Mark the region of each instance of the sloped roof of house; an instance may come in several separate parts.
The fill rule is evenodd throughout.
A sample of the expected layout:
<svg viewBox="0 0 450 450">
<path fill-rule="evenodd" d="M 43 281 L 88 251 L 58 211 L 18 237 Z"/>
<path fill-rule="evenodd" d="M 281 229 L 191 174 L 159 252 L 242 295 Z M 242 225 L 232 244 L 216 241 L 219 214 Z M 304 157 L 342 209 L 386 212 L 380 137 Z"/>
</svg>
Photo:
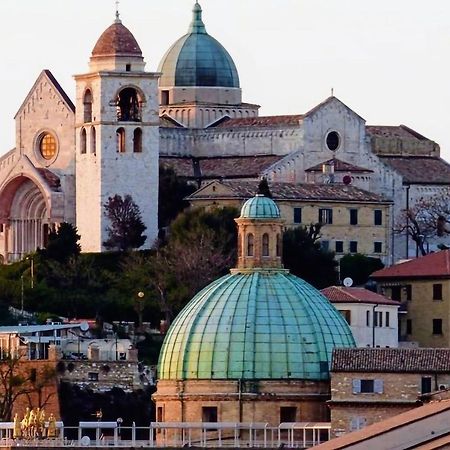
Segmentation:
<svg viewBox="0 0 450 450">
<path fill-rule="evenodd" d="M 373 172 L 373 170 L 357 166 L 340 160 L 336 158 L 333 158 L 306 169 L 306 172 L 322 172 L 323 165 L 329 165 L 333 164 L 335 172 L 363 172 L 368 173 Z"/>
<path fill-rule="evenodd" d="M 290 126 L 299 126 L 305 115 L 299 114 L 297 115 L 290 115 L 268 116 L 263 116 L 243 118 L 235 118 L 222 121 L 218 122 L 216 126 L 213 125 L 214 128 L 229 128 L 252 127 L 267 127 Z"/>
<path fill-rule="evenodd" d="M 450 277 L 450 250 L 443 250 L 431 254 L 401 263 L 396 264 L 387 268 L 382 269 L 372 273 L 371 277 L 377 280 L 385 279 L 408 278 L 419 278 Z"/>
<path fill-rule="evenodd" d="M 407 373 L 435 372 L 446 373 L 450 373 L 450 349 L 442 348 L 357 348 L 353 349 L 335 349 L 333 352 L 331 371 L 338 372 L 354 372 Z"/>
<path fill-rule="evenodd" d="M 402 176 L 404 184 L 450 184 L 450 164 L 441 158 L 437 157 L 423 156 L 388 156 L 378 155 L 379 158 L 386 164 L 390 166 Z"/>
<path fill-rule="evenodd" d="M 446 412 L 450 410 L 450 400 L 443 400 L 438 402 L 434 402 L 415 408 L 382 421 L 368 426 L 360 430 L 349 433 L 314 447 L 319 450 L 337 450 L 347 448 L 353 448 L 353 445 L 364 445 L 364 441 L 368 441 L 365 448 L 370 448 L 370 439 L 376 438 L 392 431 L 417 422 L 417 426 L 420 427 L 420 421 L 438 414 Z M 442 435 L 438 436 L 429 432 L 432 431 L 424 427 L 423 440 L 421 444 L 416 442 L 415 448 L 444 448 L 435 446 L 427 447 L 422 447 L 422 443 L 434 440 L 438 437 L 442 439 Z M 448 431 L 444 433 L 448 435 Z"/>
<path fill-rule="evenodd" d="M 416 139 L 421 141 L 429 139 L 412 129 L 404 125 L 389 126 L 385 125 L 367 125 L 366 128 L 367 133 L 374 136 L 384 137 L 391 138 Z"/>
<path fill-rule="evenodd" d="M 393 300 L 364 288 L 356 287 L 331 286 L 321 290 L 322 294 L 326 297 L 333 303 L 353 303 L 393 305 L 400 306 L 399 302 Z"/>
<path fill-rule="evenodd" d="M 280 183 L 270 183 L 270 188 L 272 195 L 275 200 L 296 200 L 315 201 L 319 200 L 328 201 L 336 201 L 357 202 L 390 203 L 384 197 L 358 188 L 354 186 L 345 185 L 341 183 L 327 184 L 302 184 Z M 221 197 L 232 198 L 246 199 L 255 195 L 259 181 L 234 181 L 222 180 L 217 182 L 229 188 L 232 194 Z M 187 200 L 211 198 L 218 198 L 221 196 L 215 195 L 214 196 L 203 193 L 205 186 L 192 194 Z"/>
</svg>

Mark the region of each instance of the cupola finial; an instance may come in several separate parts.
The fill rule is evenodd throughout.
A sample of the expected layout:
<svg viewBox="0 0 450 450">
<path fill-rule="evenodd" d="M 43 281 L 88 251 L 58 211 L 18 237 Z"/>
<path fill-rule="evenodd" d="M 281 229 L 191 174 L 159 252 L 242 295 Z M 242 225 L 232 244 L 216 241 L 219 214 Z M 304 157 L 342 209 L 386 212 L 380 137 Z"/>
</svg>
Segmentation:
<svg viewBox="0 0 450 450">
<path fill-rule="evenodd" d="M 121 23 L 120 16 L 119 8 L 120 2 L 121 1 L 117 0 L 115 2 L 116 6 L 115 19 L 115 23 Z"/>
<path fill-rule="evenodd" d="M 207 34 L 205 26 L 202 19 L 202 9 L 197 0 L 194 5 L 193 12 L 193 18 L 189 28 L 189 33 L 194 34 Z"/>
</svg>

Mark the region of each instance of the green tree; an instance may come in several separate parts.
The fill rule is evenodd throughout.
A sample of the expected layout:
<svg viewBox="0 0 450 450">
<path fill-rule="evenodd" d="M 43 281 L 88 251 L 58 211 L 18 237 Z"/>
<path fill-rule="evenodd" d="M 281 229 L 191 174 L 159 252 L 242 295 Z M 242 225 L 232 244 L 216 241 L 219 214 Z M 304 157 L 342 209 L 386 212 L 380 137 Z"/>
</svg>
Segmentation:
<svg viewBox="0 0 450 450">
<path fill-rule="evenodd" d="M 370 275 L 377 270 L 384 268 L 384 265 L 379 258 L 368 257 L 361 254 L 349 254 L 342 257 L 340 261 L 340 277 L 343 281 L 346 277 L 350 277 L 355 285 L 364 285 L 368 280 Z"/>
<path fill-rule="evenodd" d="M 44 259 L 49 259 L 61 262 L 65 262 L 69 260 L 69 258 L 79 256 L 81 249 L 79 242 L 80 236 L 77 232 L 77 228 L 73 225 L 64 221 L 58 228 L 57 230 L 52 230 L 49 234 L 47 244 L 44 249 L 39 252 Z"/>
<path fill-rule="evenodd" d="M 115 196 L 109 197 L 108 201 L 104 204 L 105 214 L 110 221 L 110 225 L 107 229 L 108 235 L 108 239 L 102 244 L 108 249 L 126 251 L 139 248 L 145 243 L 147 237 L 142 233 L 147 229 L 143 222 L 139 206 L 135 203 L 130 195 L 127 195 L 123 198 L 116 194 Z"/>
<path fill-rule="evenodd" d="M 293 274 L 303 279 L 319 289 L 336 284 L 338 280 L 337 263 L 334 258 L 334 253 L 326 250 L 322 249 L 319 241 L 321 224 L 313 224 L 308 227 L 298 227 L 285 231 L 283 238 L 283 256 L 284 266 L 290 270 Z"/>
<path fill-rule="evenodd" d="M 177 216 L 180 213 L 189 206 L 189 202 L 184 199 L 196 190 L 196 185 L 189 183 L 181 177 L 177 176 L 173 168 L 161 166 L 159 172 L 159 198 L 158 223 L 160 229 L 169 226 L 170 224 Z"/>
<path fill-rule="evenodd" d="M 261 179 L 258 187 L 258 191 L 257 193 L 261 195 L 264 195 L 265 197 L 272 198 L 272 196 L 268 182 L 266 178 L 264 177 L 262 178 Z"/>
</svg>

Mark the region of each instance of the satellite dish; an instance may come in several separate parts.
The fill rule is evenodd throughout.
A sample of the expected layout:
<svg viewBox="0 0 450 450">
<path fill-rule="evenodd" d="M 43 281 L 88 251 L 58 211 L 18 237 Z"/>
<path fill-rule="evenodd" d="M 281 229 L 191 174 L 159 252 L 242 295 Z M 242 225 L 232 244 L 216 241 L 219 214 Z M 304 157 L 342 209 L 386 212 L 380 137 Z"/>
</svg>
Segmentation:
<svg viewBox="0 0 450 450">
<path fill-rule="evenodd" d="M 90 446 L 90 441 L 91 441 L 89 437 L 87 436 L 83 436 L 80 441 L 81 446 L 86 447 Z"/>
<path fill-rule="evenodd" d="M 346 277 L 343 281 L 343 285 L 346 287 L 350 287 L 353 285 L 353 281 L 352 278 L 348 277 Z"/>
<path fill-rule="evenodd" d="M 346 185 L 350 185 L 352 182 L 352 177 L 349 175 L 345 175 L 343 178 L 343 183 Z"/>
<path fill-rule="evenodd" d="M 88 331 L 89 327 L 89 324 L 86 322 L 82 322 L 80 325 L 80 327 L 81 331 L 85 332 Z"/>
</svg>

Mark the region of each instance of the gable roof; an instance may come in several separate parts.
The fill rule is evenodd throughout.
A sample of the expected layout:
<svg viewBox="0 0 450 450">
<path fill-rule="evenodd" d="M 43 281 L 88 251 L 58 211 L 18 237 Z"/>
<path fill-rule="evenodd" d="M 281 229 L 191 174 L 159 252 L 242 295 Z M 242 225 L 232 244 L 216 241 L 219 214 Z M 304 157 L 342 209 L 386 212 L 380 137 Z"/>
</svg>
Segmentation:
<svg viewBox="0 0 450 450">
<path fill-rule="evenodd" d="M 412 139 L 416 139 L 420 141 L 426 140 L 429 141 L 429 139 L 412 129 L 404 125 L 393 126 L 379 125 L 366 125 L 366 132 L 370 135 L 374 136 L 391 138 Z"/>
<path fill-rule="evenodd" d="M 372 173 L 373 170 L 365 168 L 360 167 L 343 161 L 336 158 L 333 158 L 328 160 L 311 167 L 305 170 L 307 172 L 322 172 L 323 168 L 323 165 L 334 165 L 334 172 L 351 172 Z"/>
<path fill-rule="evenodd" d="M 361 120 L 365 122 L 365 119 L 358 114 L 354 111 L 338 98 L 333 95 L 330 96 L 323 101 L 308 111 L 305 115 L 305 117 L 311 116 L 312 115 L 326 105 L 333 102 L 337 102 L 352 114 L 356 116 Z"/>
<path fill-rule="evenodd" d="M 450 250 L 443 250 L 438 252 L 429 254 L 412 260 L 390 266 L 390 267 L 379 270 L 371 274 L 371 278 L 376 280 L 402 278 L 432 278 L 439 277 L 450 278 Z"/>
<path fill-rule="evenodd" d="M 393 372 L 404 373 L 428 373 L 433 372 L 450 373 L 450 349 L 442 348 L 362 348 L 342 349 L 333 350 L 331 371 L 338 372 L 376 372 L 389 373 Z"/>
<path fill-rule="evenodd" d="M 392 203 L 381 196 L 358 188 L 354 186 L 348 186 L 340 183 L 328 184 L 301 184 L 281 183 L 275 182 L 270 184 L 270 189 L 274 200 L 281 200 L 328 201 L 363 202 L 368 203 Z M 205 194 L 205 189 L 209 184 L 201 188 L 189 196 L 187 200 L 194 200 L 214 198 L 222 198 L 247 199 L 253 197 L 257 191 L 259 181 L 240 181 L 216 180 L 215 183 L 219 183 L 228 188 L 231 194 L 223 196 Z"/>
<path fill-rule="evenodd" d="M 399 302 L 390 299 L 384 296 L 371 291 L 364 288 L 356 287 L 331 286 L 321 290 L 322 294 L 326 297 L 333 303 L 355 303 L 393 305 L 400 306 Z"/>
<path fill-rule="evenodd" d="M 69 97 L 63 89 L 59 83 L 53 75 L 50 70 L 44 69 L 40 74 L 36 80 L 33 86 L 19 108 L 14 118 L 16 118 L 22 110 L 29 100 L 39 83 L 42 77 L 46 77 L 50 83 L 54 86 L 55 89 L 59 94 L 68 109 L 75 113 L 75 106 Z"/>
<path fill-rule="evenodd" d="M 370 448 L 370 439 L 386 434 L 392 431 L 418 422 L 416 426 L 420 427 L 420 421 L 427 418 L 432 417 L 441 413 L 448 413 L 450 410 L 450 400 L 441 400 L 443 401 L 434 402 L 415 408 L 382 421 L 375 423 L 364 428 L 344 435 L 314 447 L 319 450 L 335 450 L 347 448 L 353 448 L 353 445 L 361 444 L 356 448 Z M 431 434 L 429 429 L 423 428 L 423 442 L 430 441 L 436 439 L 436 434 Z M 417 442 L 415 448 L 421 448 Z M 449 434 L 447 430 L 444 434 Z M 369 442 L 364 444 L 365 440 Z M 406 448 L 414 448 L 409 446 Z"/>
<path fill-rule="evenodd" d="M 225 117 L 208 128 L 229 128 L 252 127 L 268 127 L 291 126 L 299 126 L 305 115 L 281 115 L 277 116 L 262 116 L 243 118 L 228 118 L 228 121 Z"/>
<path fill-rule="evenodd" d="M 388 156 L 378 155 L 382 162 L 390 166 L 403 177 L 403 184 L 450 184 L 450 164 L 441 158 L 437 157 L 423 156 Z"/>
</svg>

